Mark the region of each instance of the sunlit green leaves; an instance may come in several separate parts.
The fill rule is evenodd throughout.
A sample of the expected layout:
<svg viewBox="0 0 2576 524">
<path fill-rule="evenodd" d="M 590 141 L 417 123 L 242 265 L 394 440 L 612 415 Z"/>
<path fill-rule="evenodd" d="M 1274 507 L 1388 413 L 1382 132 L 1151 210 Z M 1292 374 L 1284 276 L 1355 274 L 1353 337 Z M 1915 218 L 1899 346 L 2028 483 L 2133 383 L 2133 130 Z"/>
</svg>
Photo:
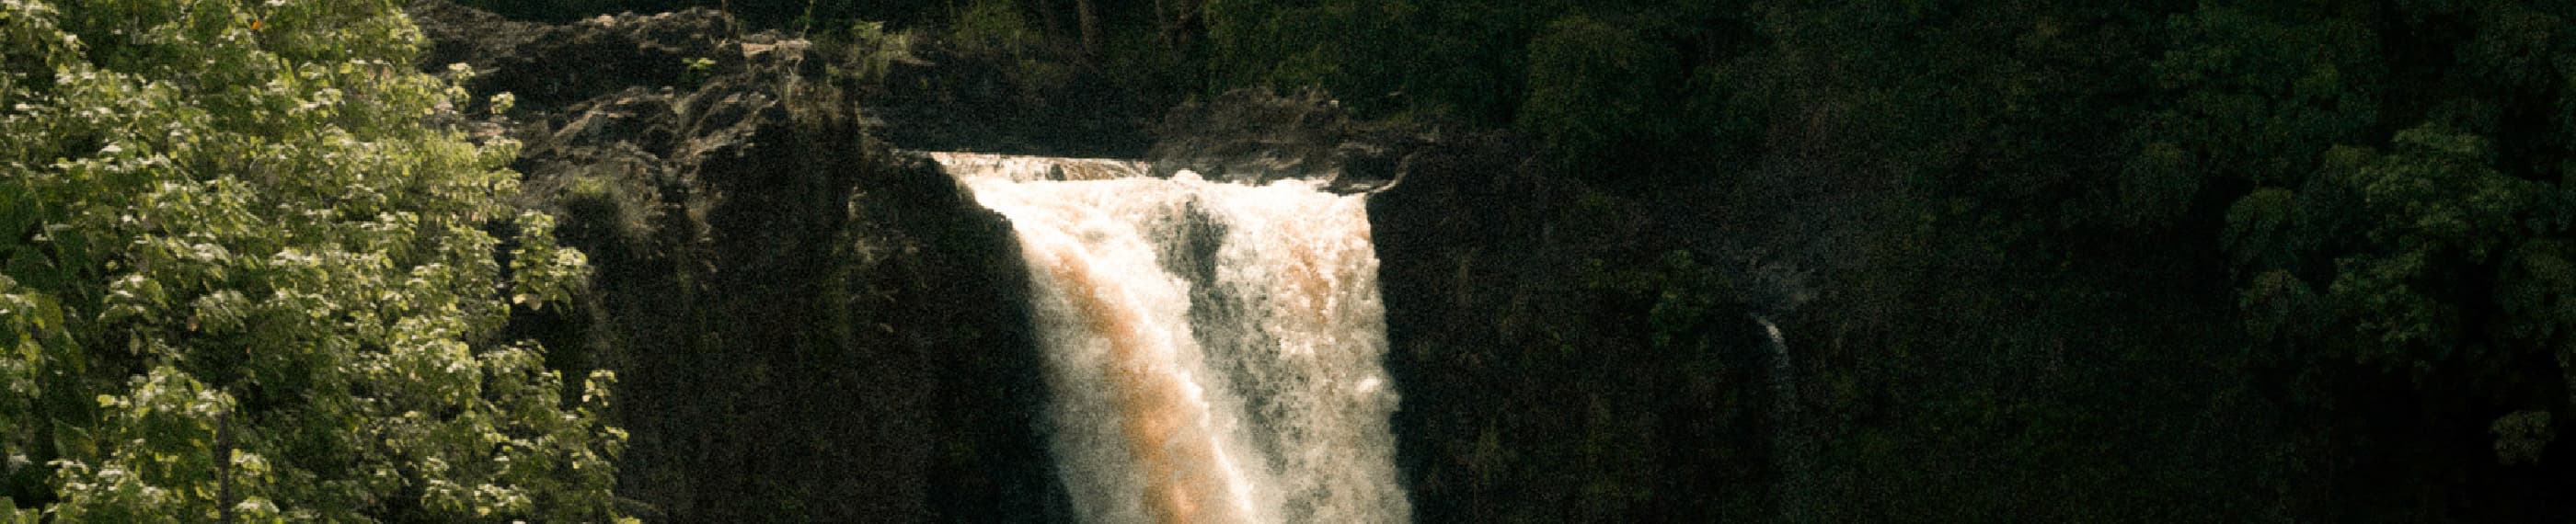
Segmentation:
<svg viewBox="0 0 2576 524">
<path fill-rule="evenodd" d="M 533 309 L 541 309 L 545 304 L 568 299 L 576 286 L 587 280 L 589 267 L 586 258 L 580 251 L 557 245 L 553 239 L 553 216 L 529 211 L 518 216 L 518 223 L 525 234 L 521 244 L 511 252 L 512 291 L 511 302 L 525 305 Z"/>
<path fill-rule="evenodd" d="M 94 0 L 57 8 L 39 2 L 0 0 L 0 116 L 0 205 L 0 387 L 0 446 L 51 476 L 35 484 L 0 477 L 0 496 L 71 522 L 171 522 L 303 520 L 366 521 L 397 514 L 434 520 L 608 521 L 611 459 L 623 435 L 602 425 L 604 394 L 565 406 L 561 376 L 543 367 L 540 347 L 493 342 L 510 308 L 501 289 L 540 303 L 567 298 L 588 275 L 580 253 L 556 246 L 543 216 L 521 216 L 504 202 L 517 190 L 514 143 L 469 144 L 455 130 L 427 124 L 467 101 L 449 80 L 416 73 L 407 62 L 420 38 L 389 2 Z M 486 227 L 502 219 L 521 222 L 507 273 L 495 257 L 502 243 Z"/>
</svg>

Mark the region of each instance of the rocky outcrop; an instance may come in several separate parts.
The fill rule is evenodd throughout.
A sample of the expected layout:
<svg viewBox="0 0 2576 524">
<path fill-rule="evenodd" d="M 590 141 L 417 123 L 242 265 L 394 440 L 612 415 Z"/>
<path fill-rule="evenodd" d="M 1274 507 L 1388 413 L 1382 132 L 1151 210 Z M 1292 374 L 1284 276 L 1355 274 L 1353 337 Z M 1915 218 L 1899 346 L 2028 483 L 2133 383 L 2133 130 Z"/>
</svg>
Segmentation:
<svg viewBox="0 0 2576 524">
<path fill-rule="evenodd" d="M 557 215 L 559 238 L 590 255 L 595 283 L 573 307 L 517 311 L 509 334 L 544 341 L 556 368 L 615 370 L 615 421 L 632 436 L 620 463 L 620 495 L 630 513 L 664 522 L 996 522 L 1061 520 L 1066 505 L 1036 427 L 1044 391 L 1023 297 L 1027 284 L 1008 226 L 923 158 L 896 152 L 870 135 L 852 94 L 822 77 L 803 42 L 762 33 L 730 37 L 731 22 L 715 10 L 608 16 L 555 26 L 516 23 L 433 0 L 409 6 L 433 45 L 425 70 L 464 61 L 482 73 L 468 86 L 479 95 L 513 92 L 520 107 L 469 125 L 486 137 L 506 135 L 526 144 L 516 168 L 526 174 L 524 206 Z"/>
<path fill-rule="evenodd" d="M 751 34 L 735 39 L 732 19 L 715 10 L 704 8 L 649 15 L 634 14 L 604 15 L 559 26 L 518 22 L 442 0 L 424 0 L 411 3 L 406 10 L 431 42 L 420 62 L 433 68 L 461 62 L 474 66 L 479 74 L 467 87 L 477 93 L 511 92 L 532 110 L 542 110 L 633 87 L 671 86 L 691 83 L 692 76 L 710 76 L 716 71 L 742 71 L 750 57 L 745 53 L 782 40 L 773 34 Z"/>
<path fill-rule="evenodd" d="M 910 49 L 913 60 L 895 64 L 866 103 L 887 141 L 905 149 L 1100 158 L 1137 158 L 1151 142 L 1152 116 L 1169 107 L 1168 96 L 1153 82 L 1111 70 L 1100 62 L 1071 55 L 1064 49 L 970 44 L 926 33 Z"/>
<path fill-rule="evenodd" d="M 1235 89 L 1203 102 L 1186 103 L 1170 111 L 1154 131 L 1159 140 L 1145 153 L 1158 177 L 1189 170 L 1211 179 L 1259 184 L 1281 179 L 1319 180 L 1337 192 L 1376 192 L 1396 183 L 1407 169 L 1406 160 L 1437 143 L 1437 135 L 1419 128 L 1356 121 L 1331 97 L 1311 88 L 1285 97 L 1266 89 Z"/>
</svg>

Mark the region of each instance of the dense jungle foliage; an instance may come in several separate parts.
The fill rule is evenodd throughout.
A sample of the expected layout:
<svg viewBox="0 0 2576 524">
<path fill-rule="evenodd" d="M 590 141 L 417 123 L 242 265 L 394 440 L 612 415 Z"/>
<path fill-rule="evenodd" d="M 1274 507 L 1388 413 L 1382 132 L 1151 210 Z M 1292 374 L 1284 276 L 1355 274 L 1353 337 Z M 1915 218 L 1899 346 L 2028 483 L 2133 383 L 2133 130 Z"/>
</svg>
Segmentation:
<svg viewBox="0 0 2576 524">
<path fill-rule="evenodd" d="M 1027 56 L 1021 81 L 1039 85 L 1083 68 L 1106 71 L 1137 95 L 1174 103 L 1244 86 L 1321 86 L 1368 118 L 1516 130 L 1546 151 L 1554 170 L 1609 205 L 1656 217 L 1645 252 L 1610 255 L 1594 296 L 1640 301 L 1640 314 L 1725 302 L 1775 312 L 1800 360 L 1805 421 L 1781 422 L 1813 455 L 1795 462 L 1722 459 L 1769 469 L 1734 485 L 1626 473 L 1676 456 L 1769 453 L 1758 445 L 1632 437 L 1657 431 L 1616 402 L 1558 402 L 1562 433 L 1495 431 L 1458 438 L 1410 464 L 1423 518 L 1548 519 L 1757 514 L 1826 520 L 2164 520 L 2500 521 L 2569 519 L 2570 468 L 2555 429 L 2568 419 L 2576 370 L 2576 194 L 2565 178 L 2576 165 L 2576 2 L 2487 0 L 2103 2 L 1512 1 L 976 0 L 938 2 L 720 2 L 757 23 L 824 28 L 836 17 L 868 17 L 939 40 Z M 1610 382 L 1700 360 L 1681 343 L 1566 358 L 1540 351 L 1458 352 L 1456 358 L 1503 359 L 1495 368 Z M 1790 273 L 1797 292 L 1748 292 L 1737 265 Z M 1487 391 L 1489 402 L 1583 390 Z M 1584 509 L 1529 494 L 1576 489 Z M 1675 508 L 1675 498 L 1764 510 Z M 1540 415 L 1485 413 L 1490 429 Z M 1689 332 L 1693 323 L 1656 320 L 1629 325 Z M 1697 254 L 1698 264 L 1663 263 L 1670 251 Z"/>
<path fill-rule="evenodd" d="M 1563 342 L 1605 328 L 1638 345 L 1399 348 L 1400 358 L 1469 362 L 1404 387 L 1403 428 L 1469 428 L 1407 438 L 1406 476 L 1423 521 L 1774 519 L 1800 521 L 2565 521 L 2576 471 L 2556 429 L 2576 414 L 2576 81 L 2576 0 L 2195 1 L 1173 0 L 474 0 L 466 3 L 533 20 L 706 5 L 825 42 L 915 34 L 928 47 L 1014 66 L 1006 80 L 1038 94 L 1089 81 L 1118 87 L 1055 104 L 1161 108 L 1243 86 L 1323 87 L 1362 117 L 1465 129 L 1510 128 L 1538 147 L 1581 204 L 1551 211 L 1550 229 L 1635 235 L 1627 247 L 1586 253 L 1584 288 L 1512 301 L 1581 300 L 1551 318 L 1493 318 Z M 585 278 L 585 259 L 553 244 L 548 217 L 511 210 L 510 142 L 473 142 L 437 123 L 473 101 L 409 64 L 419 37 L 387 1 L 0 0 L 0 325 L 0 517 L 119 522 L 238 520 L 573 521 L 609 519 L 619 433 L 598 419 L 608 375 L 572 385 L 532 347 L 496 334 L 509 310 L 560 300 Z M 1739 310 L 1778 322 L 1796 359 L 1795 420 L 1760 416 L 1762 396 L 1704 381 L 1765 382 L 1755 362 L 1722 354 L 1758 338 L 1723 325 Z M 1556 385 L 1473 389 L 1442 397 L 1439 383 Z M 1603 226 L 1628 215 L 1652 219 L 1644 229 Z"/>
</svg>

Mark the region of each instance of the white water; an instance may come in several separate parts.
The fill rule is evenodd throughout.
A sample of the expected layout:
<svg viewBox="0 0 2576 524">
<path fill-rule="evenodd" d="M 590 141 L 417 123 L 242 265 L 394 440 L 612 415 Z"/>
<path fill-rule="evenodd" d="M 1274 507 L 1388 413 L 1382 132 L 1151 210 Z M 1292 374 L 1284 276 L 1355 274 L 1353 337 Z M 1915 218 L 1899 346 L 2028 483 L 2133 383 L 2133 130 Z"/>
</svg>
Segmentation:
<svg viewBox="0 0 2576 524">
<path fill-rule="evenodd" d="M 1800 431 L 1802 419 L 1798 411 L 1796 369 L 1780 328 L 1765 317 L 1757 315 L 1750 317 L 1764 328 L 1772 355 L 1770 380 L 1774 393 L 1772 443 L 1775 466 L 1782 472 L 1783 480 L 1774 487 L 1783 508 L 1779 521 L 1797 523 L 1814 522 L 1815 518 L 1807 510 L 1808 467 L 1806 462 L 1810 452 L 1811 441 L 1795 437 Z"/>
<path fill-rule="evenodd" d="M 1010 218 L 1030 269 L 1037 329 L 1047 349 L 1054 400 L 1050 423 L 1063 480 L 1083 521 L 1099 523 L 1364 523 L 1409 521 L 1409 504 L 1394 475 L 1392 437 L 1386 421 L 1398 402 L 1380 363 L 1386 347 L 1375 256 L 1362 197 L 1331 194 L 1306 181 L 1283 181 L 1260 187 L 1209 182 L 1188 171 L 1166 180 L 1142 176 L 1143 165 L 1131 162 L 932 153 L 982 204 Z"/>
</svg>

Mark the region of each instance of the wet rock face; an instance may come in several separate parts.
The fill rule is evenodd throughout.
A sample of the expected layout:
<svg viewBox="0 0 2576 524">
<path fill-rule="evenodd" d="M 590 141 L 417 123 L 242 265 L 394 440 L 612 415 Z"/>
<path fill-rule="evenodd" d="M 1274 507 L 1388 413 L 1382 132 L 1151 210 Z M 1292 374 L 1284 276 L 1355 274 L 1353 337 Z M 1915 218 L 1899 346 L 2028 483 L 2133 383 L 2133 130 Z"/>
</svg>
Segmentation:
<svg viewBox="0 0 2576 524">
<path fill-rule="evenodd" d="M 1265 89 L 1237 89 L 1202 103 L 1186 104 L 1172 110 L 1156 128 L 1157 142 L 1146 154 L 1157 176 L 1168 176 L 1186 169 L 1210 179 L 1260 184 L 1283 179 L 1306 179 L 1325 181 L 1331 190 L 1346 193 L 1379 191 L 1401 179 L 1410 167 L 1406 161 L 1438 142 L 1437 135 L 1417 128 L 1356 121 L 1335 101 L 1319 91 L 1309 90 L 1282 96 Z"/>
<path fill-rule="evenodd" d="M 499 116 L 480 106 L 463 111 L 483 120 L 458 123 L 480 137 L 520 140 L 524 207 L 557 215 L 559 239 L 588 253 L 596 274 L 591 287 L 573 307 L 515 311 L 507 336 L 539 340 L 569 377 L 600 367 L 616 371 L 615 421 L 632 436 L 619 462 L 619 496 L 633 515 L 664 522 L 1021 522 L 1061 520 L 1068 510 L 1037 427 L 1045 389 L 1025 307 L 1026 279 L 1009 227 L 924 159 L 895 152 L 870 135 L 854 96 L 820 78 L 804 42 L 762 32 L 731 38 L 731 21 L 711 10 L 600 17 L 557 26 L 514 22 L 437 0 L 408 7 L 433 44 L 420 66 L 435 71 L 463 61 L 481 73 L 468 87 L 480 98 L 507 91 L 519 97 L 517 108 Z"/>
</svg>

